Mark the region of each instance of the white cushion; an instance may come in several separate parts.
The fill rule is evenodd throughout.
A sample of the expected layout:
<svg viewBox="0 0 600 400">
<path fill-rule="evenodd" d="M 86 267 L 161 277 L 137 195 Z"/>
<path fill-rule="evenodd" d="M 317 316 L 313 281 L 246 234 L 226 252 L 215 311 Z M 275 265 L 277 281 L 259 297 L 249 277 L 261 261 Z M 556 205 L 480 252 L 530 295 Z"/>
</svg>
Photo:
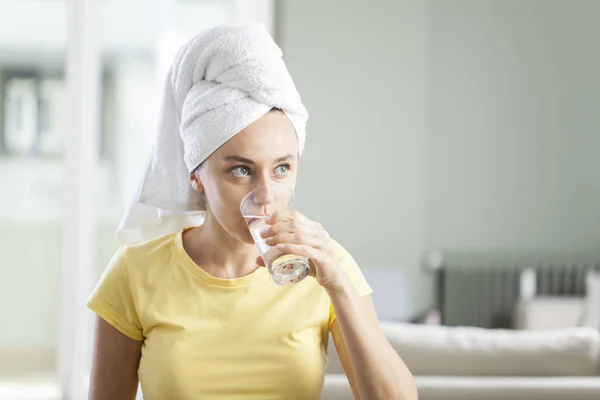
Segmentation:
<svg viewBox="0 0 600 400">
<path fill-rule="evenodd" d="M 391 345 L 398 353 L 414 375 L 511 376 L 600 376 L 600 332 L 591 328 L 570 328 L 534 331 L 500 330 L 466 327 L 452 327 L 381 322 L 380 326 Z M 343 373 L 334 345 L 330 342 L 327 373 Z"/>
<path fill-rule="evenodd" d="M 590 271 L 586 278 L 586 317 L 584 323 L 585 326 L 589 326 L 600 330 L 600 272 L 596 271 Z"/>
<path fill-rule="evenodd" d="M 569 327 L 576 327 L 580 325 L 585 311 L 585 299 L 578 297 L 537 297 L 531 300 L 518 302 L 515 311 L 515 316 L 514 327 L 521 330 L 530 329 L 555 329 Z"/>
<path fill-rule="evenodd" d="M 415 376 L 420 400 L 567 400 L 596 400 L 600 398 L 600 377 L 506 377 L 496 377 L 428 376 Z M 322 396 L 322 400 L 353 400 L 352 392 L 346 377 L 342 374 L 326 374 Z"/>
<path fill-rule="evenodd" d="M 414 375 L 508 376 L 600 376 L 600 332 L 590 328 L 571 328 L 533 331 L 497 330 L 468 327 L 452 327 L 421 325 L 381 323 L 381 328 L 392 345 L 402 358 Z"/>
</svg>

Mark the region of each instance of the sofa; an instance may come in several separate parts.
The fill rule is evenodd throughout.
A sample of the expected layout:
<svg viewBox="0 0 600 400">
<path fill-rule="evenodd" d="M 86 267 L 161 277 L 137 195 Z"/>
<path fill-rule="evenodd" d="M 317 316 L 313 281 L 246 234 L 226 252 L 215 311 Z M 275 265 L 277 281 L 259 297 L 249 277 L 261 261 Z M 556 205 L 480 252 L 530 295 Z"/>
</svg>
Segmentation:
<svg viewBox="0 0 600 400">
<path fill-rule="evenodd" d="M 551 296 L 539 296 L 535 295 L 530 298 L 522 298 L 517 304 L 515 309 L 513 325 L 516 329 L 548 329 L 583 326 L 588 326 L 600 330 L 600 272 L 592 270 L 587 273 L 585 284 L 585 297 Z M 532 281 L 533 286 L 537 284 Z"/>
<path fill-rule="evenodd" d="M 468 327 L 453 327 L 385 322 L 381 322 L 381 328 L 391 344 L 411 370 L 417 383 L 420 400 L 600 400 L 600 332 L 592 328 L 566 328 L 539 330 L 498 330 Z M 322 400 L 350 400 L 353 396 L 331 340 L 329 346 L 329 355 Z"/>
</svg>

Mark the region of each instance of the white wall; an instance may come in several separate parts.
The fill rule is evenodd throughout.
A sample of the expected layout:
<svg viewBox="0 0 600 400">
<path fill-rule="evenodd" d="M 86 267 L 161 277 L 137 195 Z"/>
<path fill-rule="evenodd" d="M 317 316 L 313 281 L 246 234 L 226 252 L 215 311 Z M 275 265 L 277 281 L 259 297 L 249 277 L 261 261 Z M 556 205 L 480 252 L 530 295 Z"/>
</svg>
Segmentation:
<svg viewBox="0 0 600 400">
<path fill-rule="evenodd" d="M 438 0 L 432 1 L 431 128 L 431 245 L 440 248 L 574 250 L 581 249 L 600 249 L 600 53 L 600 2 L 581 0 Z"/>
<path fill-rule="evenodd" d="M 278 2 L 276 38 L 283 49 L 286 61 L 310 114 L 306 152 L 302 159 L 298 192 L 299 205 L 308 216 L 321 222 L 355 257 L 363 268 L 382 266 L 402 268 L 414 280 L 419 274 L 419 257 L 426 248 L 427 163 L 424 157 L 428 144 L 428 91 L 429 39 L 428 2 L 416 0 L 367 2 L 347 1 L 289 1 Z M 430 286 L 417 292 L 416 307 L 420 308 L 430 300 Z"/>
<path fill-rule="evenodd" d="M 600 179 L 596 176 L 600 162 L 600 49 L 600 2 L 584 0 L 454 0 L 361 2 L 357 1 L 287 1 L 279 2 L 276 32 L 287 62 L 310 113 L 307 150 L 303 158 L 298 198 L 307 215 L 321 221 L 356 257 L 363 268 L 382 265 L 404 269 L 416 286 L 416 309 L 430 303 L 432 292 L 428 275 L 420 273 L 419 256 L 428 249 L 529 250 L 556 251 L 600 248 Z"/>
</svg>

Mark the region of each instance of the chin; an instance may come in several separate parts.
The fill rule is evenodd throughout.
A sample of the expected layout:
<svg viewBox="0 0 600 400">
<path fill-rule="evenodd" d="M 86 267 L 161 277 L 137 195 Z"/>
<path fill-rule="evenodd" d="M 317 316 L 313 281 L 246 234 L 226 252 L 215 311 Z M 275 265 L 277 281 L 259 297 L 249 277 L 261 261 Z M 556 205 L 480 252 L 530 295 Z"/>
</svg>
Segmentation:
<svg viewBox="0 0 600 400">
<path fill-rule="evenodd" d="M 238 225 L 232 229 L 228 230 L 230 235 L 243 243 L 248 244 L 254 244 L 254 240 L 249 230 L 244 221 L 243 223 Z"/>
<path fill-rule="evenodd" d="M 249 244 L 253 244 L 255 243 L 249 231 L 246 229 L 242 234 L 237 237 L 244 243 Z"/>
</svg>

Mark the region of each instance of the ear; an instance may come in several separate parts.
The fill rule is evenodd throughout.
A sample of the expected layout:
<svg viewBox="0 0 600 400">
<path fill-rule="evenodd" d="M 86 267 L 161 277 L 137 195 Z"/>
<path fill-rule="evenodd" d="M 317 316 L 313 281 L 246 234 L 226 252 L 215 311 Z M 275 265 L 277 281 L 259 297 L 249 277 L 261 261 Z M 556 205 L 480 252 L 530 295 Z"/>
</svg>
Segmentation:
<svg viewBox="0 0 600 400">
<path fill-rule="evenodd" d="M 205 192 L 204 191 L 204 188 L 199 178 L 195 172 L 191 172 L 193 173 L 190 173 L 190 181 L 193 188 L 197 191 L 201 193 Z"/>
</svg>

